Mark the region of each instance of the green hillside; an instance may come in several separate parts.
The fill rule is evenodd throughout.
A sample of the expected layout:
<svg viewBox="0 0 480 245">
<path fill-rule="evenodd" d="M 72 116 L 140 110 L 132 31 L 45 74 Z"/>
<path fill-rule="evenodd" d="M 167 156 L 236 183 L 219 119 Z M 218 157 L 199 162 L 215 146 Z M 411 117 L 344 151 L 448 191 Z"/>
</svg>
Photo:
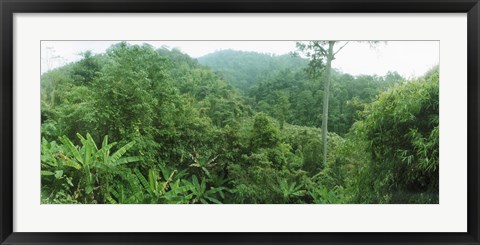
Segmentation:
<svg viewBox="0 0 480 245">
<path fill-rule="evenodd" d="M 97 55 L 86 52 L 81 60 L 44 73 L 41 78 L 42 152 L 41 158 L 42 203 L 94 203 L 103 204 L 176 203 L 187 204 L 220 203 L 438 203 L 438 68 L 434 68 L 423 77 L 406 81 L 395 72 L 384 76 L 357 76 L 336 72 L 332 76 L 327 163 L 322 163 L 321 115 L 322 79 L 310 75 L 306 69 L 309 60 L 287 55 L 279 56 L 229 50 L 214 53 L 195 60 L 177 50 L 119 43 L 110 47 L 105 53 Z"/>
</svg>

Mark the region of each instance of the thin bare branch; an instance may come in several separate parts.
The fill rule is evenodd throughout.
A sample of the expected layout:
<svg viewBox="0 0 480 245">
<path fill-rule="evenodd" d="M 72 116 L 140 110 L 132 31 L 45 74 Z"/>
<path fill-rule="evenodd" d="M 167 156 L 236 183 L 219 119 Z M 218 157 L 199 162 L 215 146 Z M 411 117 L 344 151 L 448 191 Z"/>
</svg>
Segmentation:
<svg viewBox="0 0 480 245">
<path fill-rule="evenodd" d="M 334 56 L 350 42 L 348 40 L 344 45 L 339 48 L 336 52 L 334 52 L 333 56 L 336 57 Z"/>
</svg>

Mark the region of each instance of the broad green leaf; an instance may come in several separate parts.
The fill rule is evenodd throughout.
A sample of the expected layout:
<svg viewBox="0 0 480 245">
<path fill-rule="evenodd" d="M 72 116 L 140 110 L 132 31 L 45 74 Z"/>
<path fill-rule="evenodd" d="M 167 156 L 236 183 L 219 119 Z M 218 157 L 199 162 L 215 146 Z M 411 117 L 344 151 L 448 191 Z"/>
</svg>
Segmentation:
<svg viewBox="0 0 480 245">
<path fill-rule="evenodd" d="M 87 133 L 87 139 L 93 146 L 96 151 L 98 151 L 98 148 L 95 142 L 89 133 Z"/>
<path fill-rule="evenodd" d="M 125 157 L 120 159 L 113 163 L 112 164 L 113 166 L 117 166 L 123 164 L 134 162 L 137 162 L 142 160 L 142 157 L 138 156 L 132 156 L 130 157 Z"/>
<path fill-rule="evenodd" d="M 55 178 L 60 179 L 63 175 L 63 170 L 56 170 L 55 173 Z"/>
<path fill-rule="evenodd" d="M 69 137 L 63 136 L 61 138 L 62 143 L 67 147 L 70 152 L 75 158 L 76 160 L 82 164 L 83 164 L 83 160 L 78 150 L 68 138 Z"/>
<path fill-rule="evenodd" d="M 113 164 L 119 160 L 135 143 L 133 140 L 132 142 L 130 142 L 119 149 L 110 157 L 109 162 L 111 164 Z"/>
<path fill-rule="evenodd" d="M 156 175 L 154 171 L 155 170 L 150 169 L 148 173 L 150 175 L 148 175 L 150 190 L 155 193 L 157 190 L 158 183 L 157 182 Z"/>
<path fill-rule="evenodd" d="M 93 187 L 91 185 L 87 185 L 85 189 L 86 194 L 91 194 L 93 191 Z"/>
<path fill-rule="evenodd" d="M 69 160 L 65 161 L 62 163 L 66 166 L 72 167 L 78 170 L 82 169 L 81 168 L 81 165 L 73 161 Z"/>
<path fill-rule="evenodd" d="M 92 157 L 91 155 L 94 149 L 93 149 L 95 143 L 90 140 L 91 138 L 92 137 L 88 138 L 88 134 L 87 136 L 88 140 L 87 138 L 84 142 L 84 147 L 83 145 L 84 151 L 84 164 L 89 165 L 93 165 L 94 159 L 90 158 Z"/>
<path fill-rule="evenodd" d="M 198 179 L 196 175 L 193 175 L 192 178 L 192 182 L 195 187 L 196 188 L 200 186 L 200 185 L 198 181 Z"/>
<path fill-rule="evenodd" d="M 221 202 L 217 199 L 213 197 L 206 197 L 206 199 L 207 199 L 214 203 L 218 204 L 222 204 L 222 202 Z"/>
<path fill-rule="evenodd" d="M 54 175 L 54 173 L 50 171 L 46 171 L 42 170 L 41 173 L 41 175 L 45 176 L 49 176 Z"/>
<path fill-rule="evenodd" d="M 206 184 L 205 179 L 202 179 L 200 187 L 201 189 L 201 193 L 204 193 L 206 189 Z"/>
<path fill-rule="evenodd" d="M 135 168 L 133 171 L 134 171 L 134 173 L 137 177 L 137 178 L 143 186 L 145 188 L 149 188 L 149 186 L 150 186 L 148 181 L 147 180 L 139 170 Z"/>
</svg>

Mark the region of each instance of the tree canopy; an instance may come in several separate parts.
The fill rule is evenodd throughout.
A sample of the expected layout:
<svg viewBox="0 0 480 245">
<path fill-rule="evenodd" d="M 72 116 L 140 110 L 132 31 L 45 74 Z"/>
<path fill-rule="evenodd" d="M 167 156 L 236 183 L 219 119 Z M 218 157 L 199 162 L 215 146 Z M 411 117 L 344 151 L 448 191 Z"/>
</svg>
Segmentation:
<svg viewBox="0 0 480 245">
<path fill-rule="evenodd" d="M 309 60 L 291 55 L 278 56 L 230 50 L 213 53 L 195 60 L 177 49 L 155 48 L 147 44 L 133 45 L 123 42 L 112 46 L 103 54 L 83 53 L 83 59 L 41 74 L 41 122 L 42 136 L 41 149 L 42 203 L 180 203 L 184 204 L 225 203 L 438 203 L 439 74 L 437 66 L 422 77 L 407 80 L 394 71 L 382 76 L 354 76 L 331 69 L 330 104 L 326 163 L 322 159 L 322 103 L 324 88 L 322 79 L 313 79 L 308 70 Z"/>
</svg>

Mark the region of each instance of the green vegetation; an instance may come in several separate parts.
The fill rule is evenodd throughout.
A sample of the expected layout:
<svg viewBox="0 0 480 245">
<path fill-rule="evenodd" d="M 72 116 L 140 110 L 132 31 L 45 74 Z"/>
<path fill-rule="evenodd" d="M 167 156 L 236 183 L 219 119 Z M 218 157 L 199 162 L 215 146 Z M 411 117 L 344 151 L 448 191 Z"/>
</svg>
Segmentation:
<svg viewBox="0 0 480 245">
<path fill-rule="evenodd" d="M 108 203 L 112 204 L 159 203 L 201 204 L 208 203 L 325 203 L 438 203 L 439 185 L 438 139 L 439 135 L 439 83 L 438 66 L 422 77 L 408 80 L 393 72 L 383 76 L 354 76 L 331 70 L 327 142 L 322 140 L 322 110 L 324 91 L 323 68 L 313 75 L 310 69 L 313 60 L 290 55 L 278 56 L 229 50 L 216 52 L 195 60 L 175 49 L 155 49 L 151 46 L 120 43 L 109 48 L 105 54 L 95 55 L 85 52 L 82 60 L 44 73 L 41 78 L 42 128 L 41 157 L 42 203 Z M 322 160 L 324 143 L 327 150 L 326 161 Z M 322 67 L 323 61 L 315 61 Z"/>
</svg>

